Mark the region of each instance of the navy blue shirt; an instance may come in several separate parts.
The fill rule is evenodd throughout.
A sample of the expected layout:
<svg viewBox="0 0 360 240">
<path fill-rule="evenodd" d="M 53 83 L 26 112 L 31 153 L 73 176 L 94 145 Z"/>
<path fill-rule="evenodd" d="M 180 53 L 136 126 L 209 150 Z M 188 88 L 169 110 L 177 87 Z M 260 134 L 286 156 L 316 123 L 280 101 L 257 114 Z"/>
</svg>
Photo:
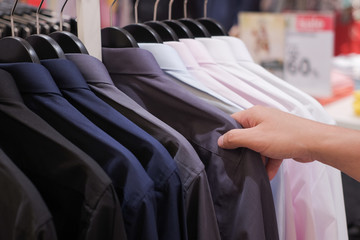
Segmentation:
<svg viewBox="0 0 360 240">
<path fill-rule="evenodd" d="M 158 141 L 98 97 L 92 92 L 75 64 L 68 60 L 60 59 L 42 60 L 42 63 L 49 71 L 64 97 L 74 106 L 87 117 L 98 126 L 131 151 L 143 165 L 151 179 L 154 181 L 156 193 L 157 206 L 157 218 L 159 239 L 186 239 L 187 234 L 185 228 L 184 203 L 182 186 L 175 162 L 167 151 Z"/>
<path fill-rule="evenodd" d="M 122 205 L 123 214 L 127 236 L 130 239 L 158 239 L 156 220 L 156 207 L 154 185 L 153 181 L 149 178 L 142 166 L 133 154 L 86 118 L 64 98 L 56 85 L 49 72 L 42 65 L 29 63 L 19 63 L 17 64 L 0 64 L 0 68 L 4 69 L 11 73 L 15 80 L 24 101 L 27 106 L 51 125 L 72 142 L 96 160 L 98 164 L 102 167 L 111 179 Z"/>
</svg>

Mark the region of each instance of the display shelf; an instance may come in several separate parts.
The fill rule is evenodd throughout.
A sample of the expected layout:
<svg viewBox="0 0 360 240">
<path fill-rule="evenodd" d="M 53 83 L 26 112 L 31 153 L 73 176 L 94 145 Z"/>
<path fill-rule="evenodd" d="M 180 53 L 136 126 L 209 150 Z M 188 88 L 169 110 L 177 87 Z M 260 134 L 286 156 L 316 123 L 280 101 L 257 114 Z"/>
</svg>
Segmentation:
<svg viewBox="0 0 360 240">
<path fill-rule="evenodd" d="M 354 129 L 360 130 L 360 117 L 359 117 L 354 114 L 352 104 L 353 106 L 353 95 L 346 97 L 335 102 L 327 105 L 324 107 L 325 109 L 336 122 L 338 126 Z"/>
</svg>

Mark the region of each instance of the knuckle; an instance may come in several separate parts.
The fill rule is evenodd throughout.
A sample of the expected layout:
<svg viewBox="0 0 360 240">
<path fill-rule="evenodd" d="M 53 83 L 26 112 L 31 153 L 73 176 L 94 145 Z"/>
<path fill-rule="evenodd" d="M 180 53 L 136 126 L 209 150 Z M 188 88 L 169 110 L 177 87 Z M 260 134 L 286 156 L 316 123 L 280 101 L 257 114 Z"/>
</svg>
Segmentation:
<svg viewBox="0 0 360 240">
<path fill-rule="evenodd" d="M 225 145 L 230 146 L 234 145 L 236 138 L 236 134 L 232 131 L 230 131 L 224 135 L 224 143 Z"/>
</svg>

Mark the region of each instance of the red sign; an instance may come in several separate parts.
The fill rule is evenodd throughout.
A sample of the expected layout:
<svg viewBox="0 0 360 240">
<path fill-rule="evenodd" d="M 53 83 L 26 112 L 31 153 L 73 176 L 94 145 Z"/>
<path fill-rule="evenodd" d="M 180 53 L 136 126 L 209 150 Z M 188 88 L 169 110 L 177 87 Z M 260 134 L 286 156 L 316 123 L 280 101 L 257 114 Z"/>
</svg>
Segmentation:
<svg viewBox="0 0 360 240">
<path fill-rule="evenodd" d="M 310 15 L 298 15 L 296 21 L 296 27 L 297 31 L 302 32 L 310 32 L 329 31 L 333 31 L 334 27 L 333 17 L 322 16 Z"/>
</svg>

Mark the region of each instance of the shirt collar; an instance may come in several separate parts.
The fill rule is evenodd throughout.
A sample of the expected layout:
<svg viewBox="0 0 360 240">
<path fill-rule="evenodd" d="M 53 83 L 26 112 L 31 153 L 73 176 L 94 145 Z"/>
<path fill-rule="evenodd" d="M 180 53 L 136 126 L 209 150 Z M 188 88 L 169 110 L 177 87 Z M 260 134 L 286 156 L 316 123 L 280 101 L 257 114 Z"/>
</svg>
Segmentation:
<svg viewBox="0 0 360 240">
<path fill-rule="evenodd" d="M 71 61 L 64 59 L 48 59 L 46 60 L 41 60 L 41 64 L 46 67 L 48 71 L 49 71 L 57 85 L 60 89 L 73 89 L 78 88 L 89 89 L 89 88 L 86 82 L 80 72 L 77 68 L 75 64 L 74 65 Z"/>
<path fill-rule="evenodd" d="M 183 64 L 185 64 L 186 68 L 196 68 L 200 67 L 196 60 L 185 43 L 181 42 L 172 41 L 170 42 L 165 42 L 163 43 L 173 48 L 177 52 L 179 56 L 182 60 Z"/>
<path fill-rule="evenodd" d="M 1 82 L 0 93 L 0 100 L 4 100 L 5 99 L 18 102 L 23 102 L 23 101 L 18 88 L 14 79 L 11 75 L 11 74 L 7 72 L 4 70 L 0 69 Z"/>
<path fill-rule="evenodd" d="M 102 62 L 96 58 L 90 55 L 86 54 L 66 54 L 66 58 L 75 64 L 82 75 L 85 79 L 87 83 L 99 83 L 97 82 L 107 83 L 113 85 L 113 83 L 109 74 L 106 68 Z"/>
<path fill-rule="evenodd" d="M 180 39 L 181 42 L 185 43 L 188 48 L 191 52 L 194 57 L 199 64 L 216 64 L 216 63 L 209 53 L 204 45 L 200 42 L 194 39 Z"/>
<path fill-rule="evenodd" d="M 148 51 L 144 49 L 136 48 L 102 48 L 103 62 L 109 72 L 114 73 L 122 74 L 143 75 L 153 75 L 164 74 L 155 59 L 153 55 Z"/>
<path fill-rule="evenodd" d="M 32 63 L 13 63 L 11 64 L 0 64 L 0 68 L 2 68 L 10 73 L 14 78 L 16 82 L 18 88 L 21 93 L 52 93 L 61 95 L 60 91 L 52 78 L 52 77 L 45 67 L 40 64 Z"/>
<path fill-rule="evenodd" d="M 139 43 L 139 47 L 143 49 L 145 49 L 151 52 L 154 57 L 159 65 L 161 69 L 166 70 L 183 71 L 187 70 L 183 62 L 176 51 L 171 47 L 167 45 L 163 44 L 155 43 Z"/>
<path fill-rule="evenodd" d="M 236 60 L 228 44 L 224 41 L 219 40 L 212 38 L 196 38 L 196 40 L 200 42 L 205 46 L 207 50 L 217 63 L 236 63 Z"/>
<path fill-rule="evenodd" d="M 230 36 L 213 36 L 212 38 L 221 40 L 226 42 L 229 46 L 234 56 L 237 61 L 246 61 L 253 62 L 253 59 L 246 46 L 242 40 L 238 38 Z"/>
</svg>

